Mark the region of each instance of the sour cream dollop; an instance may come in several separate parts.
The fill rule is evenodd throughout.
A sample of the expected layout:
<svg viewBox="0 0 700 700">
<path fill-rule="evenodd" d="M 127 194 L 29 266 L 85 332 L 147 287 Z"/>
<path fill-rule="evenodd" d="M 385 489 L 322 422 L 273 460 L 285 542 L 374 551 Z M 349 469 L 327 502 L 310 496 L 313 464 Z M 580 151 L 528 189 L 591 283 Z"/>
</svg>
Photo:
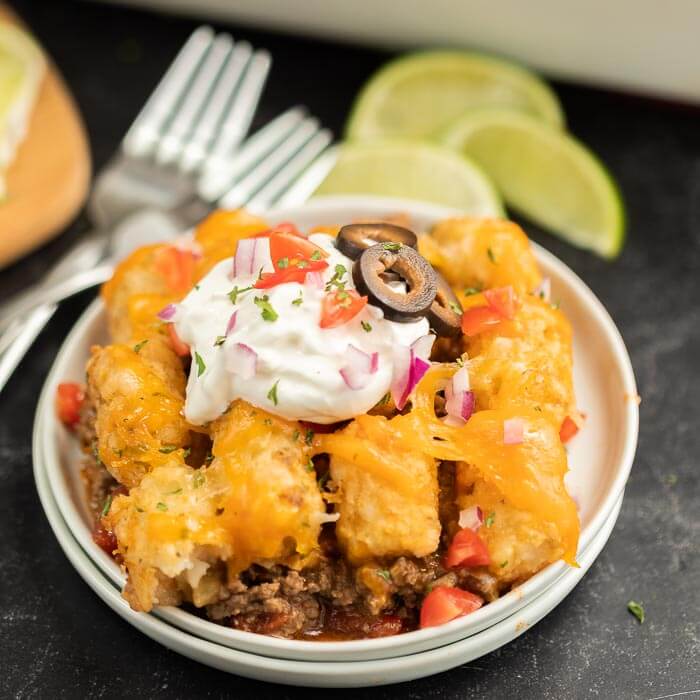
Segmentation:
<svg viewBox="0 0 700 700">
<path fill-rule="evenodd" d="M 351 320 L 337 327 L 324 329 L 319 326 L 326 284 L 340 264 L 347 271 L 342 279 L 346 289 L 354 289 L 351 273 L 353 262 L 337 250 L 332 236 L 320 233 L 309 236 L 310 241 L 328 253 L 328 267 L 321 272 L 323 284 L 290 282 L 267 289 L 253 289 L 238 293 L 234 304 L 230 295 L 233 288 L 244 289 L 255 284 L 261 266 L 264 272 L 273 271 L 267 239 L 259 239 L 255 274 L 234 274 L 233 258 L 223 260 L 210 271 L 178 306 L 173 319 L 178 337 L 190 346 L 193 359 L 186 391 L 185 416 L 189 422 L 200 425 L 220 417 L 234 399 L 242 399 L 282 418 L 326 424 L 348 419 L 367 412 L 389 391 L 395 369 L 396 348 L 409 346 L 419 338 L 428 334 L 429 326 L 425 318 L 408 323 L 397 323 L 385 319 L 381 309 L 368 304 Z M 369 355 L 377 353 L 376 369 L 360 389 L 350 389 L 340 372 L 348 365 L 350 345 Z M 236 362 L 241 352 L 241 343 L 256 354 L 254 372 L 237 371 Z M 276 316 L 275 320 L 265 320 L 261 300 L 265 295 L 269 306 Z M 231 325 L 231 316 L 235 312 L 235 323 Z"/>
</svg>

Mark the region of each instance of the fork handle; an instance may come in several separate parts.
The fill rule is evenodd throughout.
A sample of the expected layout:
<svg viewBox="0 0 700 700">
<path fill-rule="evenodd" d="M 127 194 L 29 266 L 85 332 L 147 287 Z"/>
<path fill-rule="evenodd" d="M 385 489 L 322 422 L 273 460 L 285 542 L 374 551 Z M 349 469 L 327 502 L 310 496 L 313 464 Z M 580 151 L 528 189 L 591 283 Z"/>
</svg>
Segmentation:
<svg viewBox="0 0 700 700">
<path fill-rule="evenodd" d="M 80 240 L 65 252 L 49 270 L 41 281 L 16 294 L 0 308 L 0 330 L 4 330 L 30 308 L 37 306 L 43 299 L 39 299 L 37 295 L 43 290 L 69 278 L 77 272 L 91 269 L 104 257 L 107 247 L 107 238 L 103 230 L 94 230 L 82 236 Z M 0 340 L 0 349 L 4 347 Z"/>
<path fill-rule="evenodd" d="M 10 312 L 3 317 L 7 329 L 0 338 L 0 348 L 5 346 L 5 333 L 10 333 L 15 321 L 19 321 L 25 316 L 40 307 L 53 305 L 79 292 L 104 282 L 109 279 L 114 269 L 114 262 L 105 260 L 101 265 L 82 271 L 68 278 L 53 284 L 43 284 L 37 288 L 33 288 L 24 293 L 14 304 Z"/>
</svg>

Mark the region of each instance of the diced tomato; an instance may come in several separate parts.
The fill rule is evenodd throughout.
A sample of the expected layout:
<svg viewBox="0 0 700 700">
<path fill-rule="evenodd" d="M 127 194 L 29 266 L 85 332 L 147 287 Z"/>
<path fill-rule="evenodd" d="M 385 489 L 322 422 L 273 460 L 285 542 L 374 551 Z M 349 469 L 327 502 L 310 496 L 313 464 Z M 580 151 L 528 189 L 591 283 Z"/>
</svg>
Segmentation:
<svg viewBox="0 0 700 700">
<path fill-rule="evenodd" d="M 579 432 L 579 426 L 570 416 L 566 416 L 563 421 L 560 428 L 559 435 L 562 443 L 566 443 L 574 437 Z"/>
<path fill-rule="evenodd" d="M 252 237 L 260 238 L 261 237 L 268 237 L 278 232 L 285 233 L 300 237 L 305 239 L 306 238 L 298 229 L 294 223 L 290 222 L 282 222 L 274 226 L 274 227 L 253 235 Z"/>
<path fill-rule="evenodd" d="M 305 261 L 292 265 L 291 262 L 289 266 L 271 273 L 263 273 L 260 278 L 254 285 L 256 289 L 268 289 L 278 285 L 290 282 L 296 282 L 303 284 L 309 272 L 318 271 L 322 270 L 328 267 L 328 263 L 322 260 L 307 262 Z"/>
<path fill-rule="evenodd" d="M 333 328 L 346 323 L 358 314 L 364 307 L 369 299 L 365 296 L 361 296 L 354 290 L 338 290 L 329 292 L 325 296 L 322 305 L 322 312 L 319 324 L 321 328 Z"/>
<path fill-rule="evenodd" d="M 434 589 L 424 598 L 420 614 L 420 629 L 441 625 L 459 617 L 469 614 L 480 608 L 483 604 L 482 598 L 470 592 L 457 588 L 440 586 Z"/>
<path fill-rule="evenodd" d="M 59 384 L 56 397 L 56 410 L 59 420 L 65 425 L 70 428 L 74 428 L 80 420 L 80 410 L 85 398 L 84 391 L 81 385 L 70 382 Z"/>
<path fill-rule="evenodd" d="M 508 286 L 498 288 L 488 289 L 483 292 L 485 298 L 492 309 L 499 313 L 502 318 L 512 320 L 515 316 L 517 308 L 517 299 L 512 286 Z"/>
<path fill-rule="evenodd" d="M 286 232 L 276 232 L 270 235 L 270 254 L 275 269 L 278 269 L 278 260 L 285 259 L 289 261 L 290 265 L 296 260 L 302 260 L 310 262 L 328 257 L 328 255 L 323 249 L 301 236 Z"/>
<path fill-rule="evenodd" d="M 448 548 L 445 560 L 445 564 L 447 568 L 461 567 L 470 567 L 486 565 L 490 564 L 490 556 L 486 545 L 476 532 L 469 528 L 464 528 L 457 532 Z"/>
<path fill-rule="evenodd" d="M 112 556 L 118 545 L 116 537 L 113 531 L 103 526 L 101 522 L 98 522 L 92 533 L 92 539 L 99 547 L 109 555 Z"/>
<path fill-rule="evenodd" d="M 157 250 L 154 262 L 155 268 L 165 279 L 167 285 L 175 294 L 182 294 L 190 290 L 193 285 L 195 262 L 195 254 L 191 251 L 181 249 L 175 246 L 169 246 Z"/>
<path fill-rule="evenodd" d="M 480 306 L 467 309 L 463 314 L 461 325 L 462 331 L 466 336 L 471 337 L 475 336 L 488 329 L 500 323 L 503 318 L 499 312 L 489 306 Z"/>
<path fill-rule="evenodd" d="M 170 323 L 168 326 L 168 332 L 172 346 L 177 355 L 183 357 L 190 355 L 190 349 L 188 345 L 182 341 L 180 339 L 175 329 L 174 324 Z"/>
</svg>

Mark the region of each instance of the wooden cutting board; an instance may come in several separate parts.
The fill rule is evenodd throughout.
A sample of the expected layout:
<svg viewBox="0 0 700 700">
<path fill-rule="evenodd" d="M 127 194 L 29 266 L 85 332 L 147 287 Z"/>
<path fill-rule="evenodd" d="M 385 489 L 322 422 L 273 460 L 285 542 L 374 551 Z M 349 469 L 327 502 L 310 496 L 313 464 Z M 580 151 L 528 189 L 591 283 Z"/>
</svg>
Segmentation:
<svg viewBox="0 0 700 700">
<path fill-rule="evenodd" d="M 6 265 L 60 232 L 77 213 L 87 196 L 91 171 L 89 148 L 85 130 L 73 100 L 55 67 L 49 62 L 31 117 L 26 137 L 20 145 L 6 175 L 7 198 L 0 202 L 0 268 Z M 7 7 L 0 5 L 0 21 L 20 22 Z"/>
</svg>

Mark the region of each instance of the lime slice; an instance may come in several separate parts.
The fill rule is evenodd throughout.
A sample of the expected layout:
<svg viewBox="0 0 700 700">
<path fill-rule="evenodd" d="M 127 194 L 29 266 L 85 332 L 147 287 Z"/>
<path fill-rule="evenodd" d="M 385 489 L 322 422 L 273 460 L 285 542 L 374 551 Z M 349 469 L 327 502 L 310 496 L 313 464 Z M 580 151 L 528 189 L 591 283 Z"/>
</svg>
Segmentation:
<svg viewBox="0 0 700 700">
<path fill-rule="evenodd" d="M 474 163 L 449 149 L 429 143 L 391 141 L 364 144 L 346 143 L 341 147 L 338 160 L 327 177 L 317 190 L 316 194 L 369 194 L 417 199 L 446 205 L 476 216 L 502 216 L 503 208 L 497 193 L 488 179 Z"/>
<path fill-rule="evenodd" d="M 579 247 L 591 250 L 607 258 L 615 257 L 623 246 L 625 225 L 624 208 L 619 191 L 606 169 L 592 153 L 572 137 L 523 114 L 506 110 L 484 110 L 466 115 L 447 130 L 441 139 L 445 144 L 474 159 L 489 175 L 508 205 L 545 229 Z"/>
<path fill-rule="evenodd" d="M 3 172 L 11 162 L 19 144 L 24 137 L 45 68 L 45 60 L 39 47 L 25 32 L 13 25 L 1 21 L 0 26 L 0 168 Z M 4 194 L 4 180 L 0 173 L 1 187 Z"/>
<path fill-rule="evenodd" d="M 367 83 L 357 99 L 347 126 L 347 139 L 360 141 L 388 138 L 432 138 L 470 109 L 491 108 L 507 108 L 525 112 L 555 127 L 563 127 L 564 119 L 561 107 L 555 94 L 543 81 L 525 69 L 506 61 L 476 54 L 451 51 L 438 51 L 412 54 L 392 62 L 377 72 Z"/>
</svg>

